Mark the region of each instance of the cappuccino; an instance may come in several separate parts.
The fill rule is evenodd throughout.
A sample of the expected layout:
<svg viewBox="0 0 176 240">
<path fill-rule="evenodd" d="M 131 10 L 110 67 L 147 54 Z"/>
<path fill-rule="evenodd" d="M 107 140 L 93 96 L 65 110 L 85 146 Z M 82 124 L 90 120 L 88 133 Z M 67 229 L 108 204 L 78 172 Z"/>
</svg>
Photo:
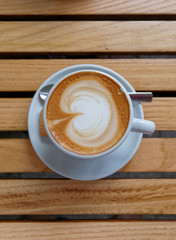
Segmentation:
<svg viewBox="0 0 176 240">
<path fill-rule="evenodd" d="M 130 111 L 129 104 L 124 92 L 123 92 L 118 84 L 111 78 L 103 74 L 95 72 L 86 71 L 82 72 L 76 73 L 67 77 L 59 83 L 52 93 L 48 101 L 46 112 L 46 120 L 48 128 L 52 136 L 58 144 L 69 151 L 82 155 L 92 155 L 101 153 L 111 148 L 118 143 L 123 136 L 127 129 L 130 115 Z"/>
</svg>

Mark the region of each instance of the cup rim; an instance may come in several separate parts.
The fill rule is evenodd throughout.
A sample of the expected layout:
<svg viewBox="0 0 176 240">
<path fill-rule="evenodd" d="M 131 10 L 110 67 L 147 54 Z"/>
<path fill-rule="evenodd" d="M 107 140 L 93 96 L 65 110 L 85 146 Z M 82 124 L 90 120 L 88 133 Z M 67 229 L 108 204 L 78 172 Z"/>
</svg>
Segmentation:
<svg viewBox="0 0 176 240">
<path fill-rule="evenodd" d="M 117 74 L 117 79 L 103 71 L 103 69 L 107 69 L 105 67 L 98 65 L 100 68 L 101 66 L 101 70 L 87 69 L 86 68 L 88 66 L 98 66 L 93 64 L 78 64 L 80 65 L 76 65 L 66 68 L 71 68 L 71 72 L 67 74 L 57 81 L 50 90 L 48 95 L 47 98 L 44 103 L 43 114 L 43 120 L 45 129 L 49 138 L 55 146 L 68 155 L 69 155 L 76 158 L 85 159 L 89 159 L 98 158 L 106 155 L 112 152 L 118 148 L 125 140 L 129 134 L 131 129 L 133 118 L 133 108 L 131 99 L 127 91 L 123 85 L 118 81 L 119 75 L 119 74 L 113 71 L 112 72 Z M 72 152 L 63 147 L 58 143 L 56 141 L 51 134 L 48 128 L 47 122 L 46 119 L 46 111 L 49 99 L 51 95 L 60 82 L 61 82 L 66 78 L 76 73 L 83 72 L 88 72 L 96 72 L 107 76 L 117 83 L 118 84 L 125 95 L 128 101 L 130 113 L 129 119 L 128 126 L 125 132 L 120 140 L 114 146 L 107 150 L 97 154 L 85 155 Z M 74 70 L 74 68 L 78 67 L 80 66 L 84 67 L 85 65 L 85 69 L 79 70 Z M 49 77 L 50 79 L 54 78 L 59 71 Z"/>
</svg>

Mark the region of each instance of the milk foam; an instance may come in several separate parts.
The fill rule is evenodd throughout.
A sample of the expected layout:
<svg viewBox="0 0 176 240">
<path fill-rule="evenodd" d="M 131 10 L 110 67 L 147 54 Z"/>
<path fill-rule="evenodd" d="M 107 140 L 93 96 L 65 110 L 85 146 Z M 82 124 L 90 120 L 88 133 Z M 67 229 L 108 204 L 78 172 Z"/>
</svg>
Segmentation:
<svg viewBox="0 0 176 240">
<path fill-rule="evenodd" d="M 118 128 L 118 113 L 112 96 L 106 87 L 101 84 L 95 80 L 83 80 L 81 81 L 73 82 L 65 89 L 61 97 L 60 106 L 63 112 L 75 115 L 70 120 L 65 130 L 67 137 L 77 144 L 84 147 L 97 147 L 101 146 L 113 138 Z"/>
</svg>

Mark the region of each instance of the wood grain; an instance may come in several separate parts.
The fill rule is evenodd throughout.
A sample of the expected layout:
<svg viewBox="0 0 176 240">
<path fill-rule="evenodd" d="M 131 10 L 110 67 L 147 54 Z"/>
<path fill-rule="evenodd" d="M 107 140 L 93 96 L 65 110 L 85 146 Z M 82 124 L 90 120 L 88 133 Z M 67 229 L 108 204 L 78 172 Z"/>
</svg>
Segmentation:
<svg viewBox="0 0 176 240">
<path fill-rule="evenodd" d="M 130 162 L 120 171 L 122 172 L 176 172 L 176 163 L 175 159 L 176 153 L 176 139 L 156 138 L 150 139 L 143 139 L 141 144 L 137 152 Z M 46 167 L 38 157 L 35 153 L 29 140 L 30 139 L 0 139 L 0 173 L 11 172 L 50 172 L 51 170 Z"/>
<path fill-rule="evenodd" d="M 29 107 L 31 100 L 30 98 L 1 98 L 0 101 L 0 131 L 20 131 L 27 130 L 27 119 L 29 108 Z M 159 130 L 176 130 L 176 98 L 154 98 L 152 103 L 146 103 L 142 104 L 144 108 L 144 110 L 145 118 L 154 121 L 156 125 L 156 129 Z"/>
<path fill-rule="evenodd" d="M 114 1 L 101 0 L 92 0 L 86 1 L 76 0 L 72 1 L 66 0 L 62 0 L 58 1 L 54 0 L 25 0 L 25 4 L 23 0 L 13 0 L 13 2 L 9 1 L 1 0 L 0 3 L 1 8 L 0 9 L 0 14 L 3 15 L 38 15 L 36 14 L 43 15 L 47 14 L 52 15 L 58 15 L 56 14 L 62 15 L 91 14 L 109 14 L 111 15 L 128 14 L 176 14 L 176 5 L 174 0 L 163 1 L 161 0 L 152 0 L 154 1 L 148 0 L 130 0 L 122 1 L 118 0 Z"/>
<path fill-rule="evenodd" d="M 176 59 L 66 59 L 48 60 L 0 60 L 0 83 L 0 91 L 36 91 L 42 83 L 46 79 L 51 75 L 59 70 L 72 65 L 79 64 L 95 64 L 104 66 L 113 70 L 125 77 L 132 85 L 137 91 L 176 91 Z"/>
<path fill-rule="evenodd" d="M 0 194 L 1 198 L 0 205 L 0 211 L 2 215 L 17 214 L 95 214 L 176 214 L 176 179 L 110 179 L 94 181 L 89 181 L 57 180 L 49 180 L 41 179 L 39 180 L 5 179 L 0 181 Z"/>
<path fill-rule="evenodd" d="M 43 172 L 47 171 L 47 172 L 51 171 L 42 162 L 38 157 L 34 151 L 29 139 L 0 139 L 0 172 Z"/>
<path fill-rule="evenodd" d="M 145 118 L 151 120 L 155 122 L 157 131 L 158 130 L 176 130 L 176 120 L 175 122 L 176 116 L 176 98 L 155 98 L 153 102 L 152 103 L 148 103 L 142 104 L 144 107 L 144 112 Z"/>
<path fill-rule="evenodd" d="M 15 131 L 19 130 L 24 131 L 22 130 L 27 130 L 27 118 L 31 99 L 25 98 L 10 98 L 12 99 L 1 98 L 0 101 L 0 117 L 1 115 L 0 122 L 0 131 L 9 131 L 7 130 Z"/>
<path fill-rule="evenodd" d="M 143 139 L 141 144 L 136 154 L 132 159 L 121 171 L 124 172 L 175 172 L 176 170 L 175 155 L 176 157 L 176 139 L 174 138 L 170 139 L 170 138 L 157 138 L 149 139 L 151 138 L 147 139 Z"/>
<path fill-rule="evenodd" d="M 24 240 L 32 239 L 33 240 L 46 240 L 50 239 L 55 240 L 64 240 L 66 239 L 73 240 L 77 239 L 92 240 L 102 239 L 107 240 L 158 240 L 174 240 L 176 233 L 176 221 L 85 221 L 45 222 L 26 222 L 19 221 L 17 222 L 13 222 L 0 222 L 0 239 L 4 240 L 4 238 L 11 240 L 19 240 L 20 238 Z"/>
<path fill-rule="evenodd" d="M 131 53 L 136 52 L 176 52 L 176 21 L 42 21 L 31 22 L 27 21 L 21 22 L 6 22 L 0 22 L 0 53 L 10 52 L 8 53 L 21 52 L 57 52 L 62 53 L 67 52 L 71 52 L 75 53 L 80 52 L 113 52 L 120 53 L 127 52 Z"/>
</svg>

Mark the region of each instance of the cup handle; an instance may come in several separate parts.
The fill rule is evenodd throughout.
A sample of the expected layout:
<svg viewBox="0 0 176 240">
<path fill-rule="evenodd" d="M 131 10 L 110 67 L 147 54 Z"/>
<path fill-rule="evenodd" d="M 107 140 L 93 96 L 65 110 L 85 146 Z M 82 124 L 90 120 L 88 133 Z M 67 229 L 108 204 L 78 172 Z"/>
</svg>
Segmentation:
<svg viewBox="0 0 176 240">
<path fill-rule="evenodd" d="M 131 131 L 133 132 L 137 132 L 147 134 L 152 134 L 155 130 L 155 123 L 151 121 L 141 119 L 135 118 L 133 118 L 133 121 Z"/>
</svg>

